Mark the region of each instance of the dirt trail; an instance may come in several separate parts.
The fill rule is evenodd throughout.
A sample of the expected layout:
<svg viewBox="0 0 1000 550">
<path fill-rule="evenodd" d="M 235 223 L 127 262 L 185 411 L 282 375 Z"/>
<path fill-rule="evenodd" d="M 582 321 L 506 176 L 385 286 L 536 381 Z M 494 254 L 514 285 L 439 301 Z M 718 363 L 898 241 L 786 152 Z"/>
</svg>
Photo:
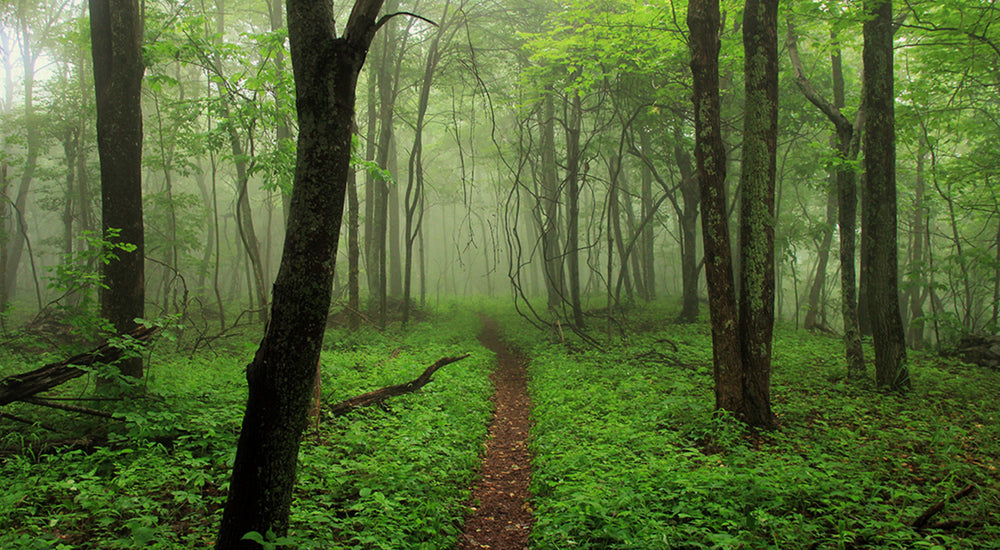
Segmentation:
<svg viewBox="0 0 1000 550">
<path fill-rule="evenodd" d="M 483 317 L 484 327 L 479 339 L 482 344 L 496 353 L 498 362 L 491 376 L 495 389 L 492 399 L 495 407 L 494 416 L 489 429 L 486 453 L 482 460 L 481 477 L 471 492 L 473 515 L 468 518 L 456 550 L 521 550 L 527 548 L 529 535 L 534 521 L 529 499 L 529 487 L 531 476 L 531 458 L 528 445 L 530 402 L 527 392 L 527 379 L 524 358 L 507 347 L 500 337 L 496 321 Z"/>
</svg>

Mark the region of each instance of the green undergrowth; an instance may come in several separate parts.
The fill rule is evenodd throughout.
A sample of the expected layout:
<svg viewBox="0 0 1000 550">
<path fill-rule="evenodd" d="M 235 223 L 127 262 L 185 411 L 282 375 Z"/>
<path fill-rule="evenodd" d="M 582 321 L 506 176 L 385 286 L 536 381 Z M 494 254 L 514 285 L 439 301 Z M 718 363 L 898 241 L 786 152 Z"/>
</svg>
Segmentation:
<svg viewBox="0 0 1000 550">
<path fill-rule="evenodd" d="M 505 315 L 506 337 L 530 357 L 530 390 L 533 401 L 533 487 L 536 522 L 531 540 L 535 549 L 856 548 L 1000 548 L 1000 486 L 997 469 L 1000 458 L 1000 373 L 920 353 L 910 358 L 914 389 L 907 395 L 886 394 L 846 385 L 840 339 L 780 328 L 775 339 L 772 397 L 781 428 L 761 433 L 748 431 L 730 417 L 712 415 L 711 342 L 708 324 L 678 325 L 662 321 L 671 317 L 660 311 L 637 311 L 626 328 L 613 325 L 610 338 L 601 319 L 590 319 L 590 333 L 602 346 L 596 350 L 567 333 L 545 335 L 513 315 Z M 976 488 L 968 497 L 947 504 L 929 523 L 952 523 L 917 532 L 911 525 L 924 511 L 970 484 Z"/>
<path fill-rule="evenodd" d="M 190 358 L 158 347 L 149 360 L 150 374 L 143 397 L 125 402 L 86 404 L 111 408 L 119 420 L 109 421 L 47 411 L 27 404 L 6 406 L 3 411 L 46 423 L 57 432 L 0 419 L 0 548 L 110 549 L 115 548 L 190 548 L 211 546 L 219 524 L 245 398 L 245 366 L 254 353 L 257 334 Z M 340 418 L 322 417 L 318 433 L 313 422 L 304 438 L 289 538 L 297 548 L 445 549 L 453 547 L 463 518 L 470 480 L 474 479 L 491 409 L 488 373 L 495 357 L 475 340 L 481 323 L 473 314 L 445 308 L 405 331 L 396 328 L 388 331 L 329 329 L 322 354 L 322 399 L 326 406 L 383 386 L 410 381 L 440 357 L 472 353 L 469 358 L 442 368 L 422 390 Z M 0 357 L 0 377 L 28 370 L 24 357 L 7 354 Z M 91 394 L 89 375 L 59 388 L 61 397 Z"/>
</svg>

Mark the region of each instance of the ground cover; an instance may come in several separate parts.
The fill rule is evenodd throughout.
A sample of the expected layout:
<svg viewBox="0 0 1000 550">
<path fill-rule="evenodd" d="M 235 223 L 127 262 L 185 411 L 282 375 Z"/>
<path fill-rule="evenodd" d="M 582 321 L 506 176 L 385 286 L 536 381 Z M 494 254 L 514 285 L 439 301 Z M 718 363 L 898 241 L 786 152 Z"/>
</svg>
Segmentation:
<svg viewBox="0 0 1000 550">
<path fill-rule="evenodd" d="M 926 354 L 913 354 L 914 391 L 904 397 L 846 386 L 840 340 L 782 328 L 776 333 L 773 392 L 780 430 L 751 434 L 729 418 L 712 416 L 711 349 L 708 325 L 670 325 L 661 312 L 651 312 L 625 327 L 611 325 L 611 337 L 600 337 L 601 351 L 574 340 L 572 335 L 550 335 L 547 342 L 513 315 L 503 319 L 508 337 L 530 358 L 530 392 L 533 401 L 534 501 L 536 519 L 531 546 L 538 549 L 611 548 L 1000 548 L 1000 481 L 997 476 L 1000 439 L 999 373 Z M 920 530 L 912 525 L 928 509 L 971 485 L 966 497 L 949 503 Z M 603 321 L 593 318 L 594 333 L 602 332 Z"/>
<path fill-rule="evenodd" d="M 907 395 L 883 394 L 845 384 L 840 341 L 835 338 L 782 328 L 776 333 L 773 395 L 780 429 L 752 434 L 731 419 L 713 416 L 708 325 L 674 325 L 662 308 L 634 311 L 625 325 L 591 317 L 589 333 L 600 349 L 576 339 L 569 331 L 541 332 L 501 306 L 476 304 L 501 322 L 507 340 L 528 358 L 531 417 L 532 484 L 527 505 L 535 514 L 530 549 L 592 548 L 1000 548 L 998 458 L 1000 454 L 1000 373 L 930 354 L 913 354 L 914 391 Z M 11 406 L 4 411 L 41 420 L 59 430 L 58 434 L 2 420 L 0 443 L 0 548 L 185 548 L 209 546 L 217 529 L 244 398 L 243 366 L 253 354 L 255 334 L 191 357 L 172 351 L 168 340 L 152 354 L 146 397 L 117 407 L 121 423 L 39 411 L 29 405 Z M 469 508 L 485 501 L 470 498 L 491 416 L 489 373 L 496 357 L 476 341 L 481 321 L 466 309 L 447 308 L 406 330 L 348 332 L 331 328 L 323 354 L 323 400 L 330 404 L 379 387 L 410 380 L 438 358 L 472 352 L 472 357 L 443 368 L 422 391 L 339 419 L 327 418 L 304 440 L 290 540 L 294 548 L 451 549 L 457 544 Z M 52 359 L 0 349 L 0 377 Z M 88 376 L 60 388 L 64 395 L 87 395 Z M 939 502 L 944 507 L 917 529 L 918 519 Z"/>
<path fill-rule="evenodd" d="M 209 546 L 218 526 L 245 395 L 244 366 L 253 354 L 255 334 L 191 358 L 162 347 L 152 354 L 146 398 L 114 404 L 123 422 L 108 422 L 58 413 L 42 413 L 30 405 L 13 406 L 4 411 L 40 420 L 61 430 L 56 433 L 3 420 L 0 449 L 0 548 L 188 548 Z M 476 341 L 480 322 L 473 313 L 445 310 L 405 331 L 349 333 L 331 328 L 323 353 L 323 400 L 329 404 L 386 385 L 409 381 L 440 357 L 471 352 L 473 356 L 441 369 L 419 393 L 395 398 L 386 405 L 322 421 L 320 431 L 309 433 L 303 444 L 290 539 L 297 548 L 452 548 L 460 531 L 491 408 L 488 374 L 495 356 Z M 26 360 L 38 359 L 7 353 L 0 362 L 0 377 L 24 370 Z M 90 382 L 87 376 L 60 388 L 62 395 L 84 395 Z M 62 444 L 53 448 L 43 443 L 54 438 Z"/>
</svg>

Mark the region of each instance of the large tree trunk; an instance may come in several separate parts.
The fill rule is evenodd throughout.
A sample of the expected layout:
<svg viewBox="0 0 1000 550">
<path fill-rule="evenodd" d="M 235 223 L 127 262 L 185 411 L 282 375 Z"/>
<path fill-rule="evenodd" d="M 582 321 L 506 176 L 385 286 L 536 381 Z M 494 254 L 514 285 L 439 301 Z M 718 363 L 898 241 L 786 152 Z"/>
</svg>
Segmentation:
<svg viewBox="0 0 1000 550">
<path fill-rule="evenodd" d="M 770 401 L 771 347 L 774 318 L 775 285 L 774 270 L 774 210 L 777 138 L 778 97 L 777 20 L 778 0 L 748 0 L 745 5 L 743 25 L 743 39 L 745 51 L 745 94 L 741 213 L 740 248 L 742 254 L 739 314 L 741 343 L 744 368 L 744 400 L 742 414 L 748 424 L 760 427 L 772 427 L 774 422 Z"/>
<path fill-rule="evenodd" d="M 862 214 L 862 243 L 863 269 L 867 270 L 870 293 L 869 300 L 874 342 L 877 388 L 906 390 L 910 384 L 906 362 L 905 340 L 900 314 L 897 274 L 897 226 L 895 164 L 895 143 L 892 6 L 890 0 L 865 0 L 865 12 L 869 15 L 864 24 L 864 45 L 863 54 L 865 87 L 864 102 L 866 110 L 864 167 L 866 178 L 866 191 Z"/>
<path fill-rule="evenodd" d="M 144 316 L 144 238 L 141 177 L 142 130 L 141 85 L 144 68 L 142 58 L 142 24 L 139 4 L 133 0 L 90 0 L 91 31 L 97 111 L 97 130 L 102 192 L 102 224 L 104 238 L 136 246 L 132 251 L 118 251 L 118 259 L 103 265 L 103 287 L 100 294 L 102 316 L 109 320 L 118 333 L 128 332 L 136 326 L 134 320 Z M 118 366 L 123 374 L 135 377 L 142 376 L 142 359 L 137 357 L 121 361 Z M 117 238 L 111 239 L 110 232 L 113 228 L 120 231 Z"/>
<path fill-rule="evenodd" d="M 375 20 L 383 0 L 360 0 L 353 8 L 342 37 L 336 38 L 331 0 L 288 0 L 288 20 L 299 127 L 297 157 L 288 226 L 281 264 L 274 286 L 271 321 L 247 374 L 249 394 L 225 509 L 216 548 L 255 548 L 258 544 L 240 539 L 248 532 L 286 534 L 301 435 L 306 425 L 329 305 L 350 162 L 356 82 L 376 27 Z"/>
<path fill-rule="evenodd" d="M 689 41 L 693 79 L 693 94 L 695 118 L 695 158 L 701 193 L 702 220 L 705 264 L 713 342 L 713 355 L 716 409 L 739 411 L 743 403 L 742 380 L 742 367 L 737 329 L 737 313 L 730 247 L 725 186 L 726 166 L 726 154 L 721 132 L 718 60 L 720 45 L 720 19 L 718 0 L 691 0 L 686 21 L 690 30 Z"/>
</svg>

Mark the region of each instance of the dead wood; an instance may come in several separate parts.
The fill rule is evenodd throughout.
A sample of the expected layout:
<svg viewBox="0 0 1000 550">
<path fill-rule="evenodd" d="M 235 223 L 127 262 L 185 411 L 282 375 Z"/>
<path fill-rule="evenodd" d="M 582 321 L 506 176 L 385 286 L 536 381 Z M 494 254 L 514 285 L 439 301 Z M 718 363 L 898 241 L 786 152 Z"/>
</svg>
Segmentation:
<svg viewBox="0 0 1000 550">
<path fill-rule="evenodd" d="M 913 521 L 911 525 L 915 530 L 920 531 L 927 527 L 928 522 L 936 515 L 943 510 L 946 505 L 959 500 L 971 494 L 975 489 L 975 484 L 969 484 L 955 494 L 940 501 L 931 506 L 921 514 L 918 518 Z"/>
<path fill-rule="evenodd" d="M 43 429 L 49 431 L 57 432 L 57 429 L 44 423 L 22 417 L 13 414 L 0 411 L 0 420 L 7 419 L 17 422 L 33 426 L 37 425 Z"/>
<path fill-rule="evenodd" d="M 23 399 L 24 402 L 65 411 L 72 412 L 94 416 L 110 419 L 115 419 L 112 413 L 105 411 L 64 403 L 30 397 Z"/>
<path fill-rule="evenodd" d="M 122 349 L 106 342 L 91 351 L 77 355 L 56 363 L 52 363 L 32 371 L 7 377 L 0 382 L 0 406 L 19 401 L 23 401 L 39 393 L 53 388 L 87 373 L 81 366 L 88 366 L 100 363 L 109 364 L 119 359 L 124 354 Z M 124 335 L 144 343 L 148 342 L 160 329 L 156 327 L 141 326 Z"/>
<path fill-rule="evenodd" d="M 333 416 L 342 416 L 358 408 L 378 404 L 389 398 L 417 391 L 431 381 L 432 375 L 440 368 L 468 357 L 470 353 L 455 357 L 443 357 L 430 366 L 417 378 L 407 383 L 384 387 L 340 402 L 330 407 L 330 411 Z"/>
</svg>

